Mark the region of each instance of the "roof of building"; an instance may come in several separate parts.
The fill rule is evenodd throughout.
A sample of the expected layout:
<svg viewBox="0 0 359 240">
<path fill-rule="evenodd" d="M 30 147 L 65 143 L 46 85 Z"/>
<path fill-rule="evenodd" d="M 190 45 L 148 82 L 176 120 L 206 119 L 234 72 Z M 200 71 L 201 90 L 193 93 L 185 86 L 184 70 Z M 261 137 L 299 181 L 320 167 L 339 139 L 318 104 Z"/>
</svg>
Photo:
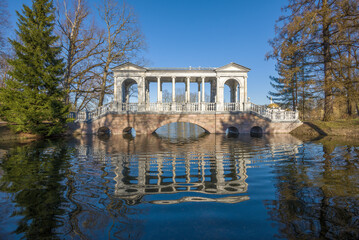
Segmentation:
<svg viewBox="0 0 359 240">
<path fill-rule="evenodd" d="M 111 69 L 114 71 L 217 71 L 215 72 L 222 71 L 237 71 L 246 72 L 250 71 L 250 68 L 245 67 L 236 63 L 232 62 L 224 66 L 220 67 L 192 67 L 182 68 L 178 67 L 172 68 L 165 67 L 167 68 L 159 67 L 147 67 L 147 68 L 134 64 L 130 62 L 126 62 Z"/>
</svg>

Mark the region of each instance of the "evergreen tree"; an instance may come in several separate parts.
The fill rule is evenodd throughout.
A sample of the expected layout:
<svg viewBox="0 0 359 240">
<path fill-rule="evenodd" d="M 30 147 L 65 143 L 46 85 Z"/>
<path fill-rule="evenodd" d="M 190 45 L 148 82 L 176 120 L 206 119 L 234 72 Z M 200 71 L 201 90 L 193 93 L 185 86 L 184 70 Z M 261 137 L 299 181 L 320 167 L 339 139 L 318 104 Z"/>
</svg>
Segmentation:
<svg viewBox="0 0 359 240">
<path fill-rule="evenodd" d="M 292 38 L 287 41 L 282 42 L 280 46 L 280 50 L 281 50 L 275 58 L 277 59 L 276 70 L 278 73 L 279 77 L 270 76 L 271 82 L 271 86 L 277 91 L 275 92 L 270 91 L 269 94 L 275 98 L 272 99 L 284 107 L 290 108 L 294 111 L 296 110 L 298 101 L 298 77 L 300 70 L 300 62 L 302 61 L 302 57 L 301 53 L 298 48 L 297 44 L 298 40 L 296 38 Z"/>
<path fill-rule="evenodd" d="M 45 135 L 49 136 L 60 133 L 64 130 L 68 108 L 62 101 L 64 97 L 63 90 L 59 88 L 61 80 L 60 76 L 64 73 L 64 65 L 60 57 L 59 59 L 60 49 L 56 44 L 58 37 L 53 34 L 54 26 L 54 8 L 51 0 L 32 0 L 32 9 L 24 4 L 22 14 L 17 11 L 18 19 L 17 40 L 10 40 L 15 52 L 15 57 L 8 62 L 13 68 L 10 73 L 11 78 L 6 80 L 6 88 L 0 90 L 0 117 L 10 123 L 16 123 L 9 126 L 16 131 Z"/>
</svg>

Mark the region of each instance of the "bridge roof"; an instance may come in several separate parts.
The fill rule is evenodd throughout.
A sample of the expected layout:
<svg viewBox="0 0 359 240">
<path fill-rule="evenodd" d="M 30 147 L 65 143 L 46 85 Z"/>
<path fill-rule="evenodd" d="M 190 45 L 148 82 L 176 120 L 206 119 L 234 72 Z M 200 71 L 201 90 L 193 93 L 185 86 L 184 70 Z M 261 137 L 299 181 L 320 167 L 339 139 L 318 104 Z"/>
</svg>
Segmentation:
<svg viewBox="0 0 359 240">
<path fill-rule="evenodd" d="M 125 63 L 117 66 L 111 69 L 116 72 L 119 71 L 130 71 L 141 72 L 162 71 L 194 71 L 215 72 L 228 72 L 226 71 L 235 72 L 249 72 L 251 69 L 235 63 L 232 62 L 224 66 L 216 68 L 217 67 L 198 67 L 176 68 L 163 68 L 159 67 L 149 68 L 142 67 L 132 63 L 128 62 Z"/>
</svg>

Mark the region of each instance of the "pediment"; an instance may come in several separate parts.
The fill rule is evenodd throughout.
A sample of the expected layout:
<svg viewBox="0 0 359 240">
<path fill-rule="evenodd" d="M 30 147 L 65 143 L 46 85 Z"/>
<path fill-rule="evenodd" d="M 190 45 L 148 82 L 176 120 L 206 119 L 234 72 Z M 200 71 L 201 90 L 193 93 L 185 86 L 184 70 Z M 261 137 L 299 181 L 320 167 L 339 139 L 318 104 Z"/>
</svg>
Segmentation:
<svg viewBox="0 0 359 240">
<path fill-rule="evenodd" d="M 145 71 L 148 69 L 139 66 L 135 64 L 128 62 L 123 64 L 122 64 L 113 68 L 112 70 L 115 71 Z"/>
<path fill-rule="evenodd" d="M 241 65 L 231 62 L 233 63 L 230 63 L 226 65 L 215 69 L 217 72 L 220 71 L 232 71 L 249 72 L 250 70 L 250 69 Z"/>
</svg>

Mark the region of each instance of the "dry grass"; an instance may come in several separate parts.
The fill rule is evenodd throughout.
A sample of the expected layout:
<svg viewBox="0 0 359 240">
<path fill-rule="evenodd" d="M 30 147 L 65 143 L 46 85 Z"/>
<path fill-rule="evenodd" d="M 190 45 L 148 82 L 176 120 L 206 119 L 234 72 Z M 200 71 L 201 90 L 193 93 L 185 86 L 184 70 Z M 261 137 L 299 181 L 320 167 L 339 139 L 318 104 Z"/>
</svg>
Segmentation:
<svg viewBox="0 0 359 240">
<path fill-rule="evenodd" d="M 352 136 L 359 137 L 359 119 L 351 119 L 349 120 L 338 120 L 327 122 L 320 121 L 316 120 L 317 121 L 306 122 L 298 128 L 292 131 L 292 134 L 299 136 L 302 135 L 308 135 L 313 136 L 318 135 L 327 136 L 325 135 L 332 136 Z"/>
<path fill-rule="evenodd" d="M 326 122 L 320 121 L 313 121 L 311 122 L 324 130 L 325 129 L 359 129 L 359 119 L 351 119 L 349 120 L 338 120 Z"/>
</svg>

